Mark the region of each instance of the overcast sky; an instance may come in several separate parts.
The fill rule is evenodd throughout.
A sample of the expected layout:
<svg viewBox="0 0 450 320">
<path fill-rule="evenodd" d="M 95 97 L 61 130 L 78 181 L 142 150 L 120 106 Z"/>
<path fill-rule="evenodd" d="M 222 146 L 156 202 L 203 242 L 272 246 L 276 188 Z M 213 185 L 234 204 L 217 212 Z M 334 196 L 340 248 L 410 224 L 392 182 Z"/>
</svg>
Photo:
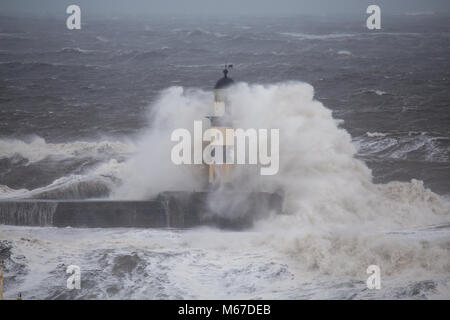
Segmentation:
<svg viewBox="0 0 450 320">
<path fill-rule="evenodd" d="M 21 14 L 58 15 L 70 4 L 78 4 L 83 11 L 92 13 L 94 15 L 112 15 L 117 16 L 121 14 L 130 15 L 258 15 L 299 15 L 303 14 L 316 15 L 349 14 L 354 15 L 363 13 L 369 4 L 378 4 L 384 14 L 397 14 L 423 12 L 450 12 L 450 0 L 373 0 L 369 1 L 363 0 L 0 0 L 0 13 L 6 14 L 17 13 Z"/>
</svg>

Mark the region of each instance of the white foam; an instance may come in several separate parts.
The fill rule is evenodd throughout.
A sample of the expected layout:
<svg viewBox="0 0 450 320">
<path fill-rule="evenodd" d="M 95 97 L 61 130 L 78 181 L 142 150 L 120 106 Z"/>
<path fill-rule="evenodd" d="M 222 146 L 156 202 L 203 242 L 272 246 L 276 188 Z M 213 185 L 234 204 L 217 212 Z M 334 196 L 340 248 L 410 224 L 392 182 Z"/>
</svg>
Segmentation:
<svg viewBox="0 0 450 320">
<path fill-rule="evenodd" d="M 340 33 L 330 34 L 308 34 L 302 33 L 288 32 L 284 32 L 279 34 L 286 36 L 292 37 L 305 40 L 322 40 L 337 39 L 344 38 L 353 37 L 357 34 Z"/>
<path fill-rule="evenodd" d="M 0 139 L 0 158 L 9 158 L 18 155 L 26 159 L 31 163 L 40 161 L 48 157 L 58 158 L 63 159 L 63 158 L 92 157 L 96 158 L 108 156 L 112 154 L 126 154 L 132 152 L 133 148 L 133 144 L 117 141 L 78 141 L 63 143 L 47 143 L 44 138 L 37 136 L 33 136 L 28 141 L 16 139 Z"/>
<path fill-rule="evenodd" d="M 336 53 L 339 55 L 343 55 L 350 56 L 353 54 L 349 51 L 345 50 L 341 50 Z"/>
<path fill-rule="evenodd" d="M 202 233 L 194 233 L 188 242 L 192 245 L 226 247 L 237 246 L 243 250 L 249 250 L 253 247 L 269 246 L 275 250 L 293 256 L 298 263 L 324 272 L 351 275 L 362 271 L 371 263 L 379 264 L 386 272 L 393 273 L 416 269 L 435 272 L 449 271 L 448 256 L 445 248 L 450 242 L 449 238 L 430 243 L 426 249 L 421 247 L 421 242 L 387 237 L 386 232 L 390 230 L 412 228 L 449 221 L 450 204 L 423 186 L 422 182 L 414 180 L 409 183 L 392 182 L 384 185 L 373 184 L 371 172 L 364 162 L 355 158 L 356 150 L 349 134 L 339 126 L 340 121 L 333 118 L 331 111 L 315 100 L 313 87 L 305 83 L 289 82 L 263 86 L 240 83 L 231 90 L 230 99 L 236 126 L 243 128 L 280 128 L 280 170 L 278 175 L 262 177 L 256 174 L 248 167 L 236 168 L 235 184 L 245 190 L 283 191 L 285 198 L 285 210 L 287 215 L 260 222 L 252 235 L 245 234 L 236 243 L 220 233 L 210 236 L 206 242 Z M 153 107 L 151 128 L 144 133 L 138 143 L 140 152 L 125 165 L 119 176 L 125 183 L 115 191 L 115 197 L 148 197 L 160 191 L 173 189 L 198 190 L 206 180 L 206 173 L 194 166 L 173 166 L 170 161 L 170 133 L 173 128 L 191 128 L 193 122 L 212 112 L 212 93 L 174 87 L 163 92 L 159 100 Z"/>
<path fill-rule="evenodd" d="M 385 133 L 373 132 L 374 133 L 370 132 L 366 132 L 367 136 L 370 137 L 385 137 L 386 135 Z"/>
</svg>

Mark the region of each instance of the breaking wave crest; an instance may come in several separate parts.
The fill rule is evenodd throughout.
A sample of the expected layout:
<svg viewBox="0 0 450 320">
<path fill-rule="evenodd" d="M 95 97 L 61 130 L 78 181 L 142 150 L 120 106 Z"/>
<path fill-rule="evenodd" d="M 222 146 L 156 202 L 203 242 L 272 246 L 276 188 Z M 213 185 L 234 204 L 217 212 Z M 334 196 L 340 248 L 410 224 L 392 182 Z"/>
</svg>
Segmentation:
<svg viewBox="0 0 450 320">
<path fill-rule="evenodd" d="M 43 137 L 35 136 L 27 140 L 9 139 L 0 139 L 0 159 L 5 158 L 11 158 L 17 155 L 25 159 L 30 163 L 37 162 L 49 157 L 60 159 L 71 158 L 81 158 L 86 157 L 101 158 L 105 159 L 115 155 L 124 155 L 132 151 L 132 144 L 116 141 L 95 141 L 91 142 L 87 141 L 78 141 L 63 143 L 48 143 Z"/>
</svg>

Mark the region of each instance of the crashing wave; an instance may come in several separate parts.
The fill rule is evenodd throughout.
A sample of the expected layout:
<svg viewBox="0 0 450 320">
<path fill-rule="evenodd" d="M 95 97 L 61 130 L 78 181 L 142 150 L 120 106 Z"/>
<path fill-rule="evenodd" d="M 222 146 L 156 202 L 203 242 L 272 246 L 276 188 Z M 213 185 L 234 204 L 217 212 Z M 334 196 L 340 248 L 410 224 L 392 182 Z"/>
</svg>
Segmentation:
<svg viewBox="0 0 450 320">
<path fill-rule="evenodd" d="M 59 159 L 88 157 L 105 159 L 114 155 L 126 155 L 132 151 L 132 144 L 115 141 L 78 141 L 63 143 L 49 143 L 39 136 L 35 136 L 28 141 L 13 139 L 0 139 L 0 159 L 5 158 L 11 158 L 18 155 L 26 159 L 31 163 L 40 161 L 48 157 L 51 157 Z"/>
</svg>

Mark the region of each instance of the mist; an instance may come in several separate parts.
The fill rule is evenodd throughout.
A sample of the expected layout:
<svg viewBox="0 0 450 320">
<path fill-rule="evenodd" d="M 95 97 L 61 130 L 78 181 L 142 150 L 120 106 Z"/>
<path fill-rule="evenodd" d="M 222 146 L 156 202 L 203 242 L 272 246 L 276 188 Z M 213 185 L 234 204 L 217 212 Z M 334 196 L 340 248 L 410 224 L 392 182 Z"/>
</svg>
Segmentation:
<svg viewBox="0 0 450 320">
<path fill-rule="evenodd" d="M 58 15 L 65 12 L 65 8 L 71 4 L 78 4 L 85 13 L 97 16 L 119 17 L 124 16 L 149 16 L 162 15 L 166 16 L 181 15 L 206 16 L 247 16 L 312 15 L 364 15 L 368 5 L 375 4 L 380 6 L 384 14 L 398 14 L 432 12 L 450 12 L 450 2 L 446 0 L 433 0 L 429 1 L 415 0 L 380 0 L 376 1 L 358 0 L 344 0 L 340 1 L 328 0 L 248 0 L 244 1 L 236 0 L 221 1 L 215 0 L 131 0 L 127 1 L 115 0 L 80 0 L 76 1 L 46 0 L 35 1 L 25 0 L 3 0 L 0 9 L 0 14 L 15 15 Z"/>
</svg>

